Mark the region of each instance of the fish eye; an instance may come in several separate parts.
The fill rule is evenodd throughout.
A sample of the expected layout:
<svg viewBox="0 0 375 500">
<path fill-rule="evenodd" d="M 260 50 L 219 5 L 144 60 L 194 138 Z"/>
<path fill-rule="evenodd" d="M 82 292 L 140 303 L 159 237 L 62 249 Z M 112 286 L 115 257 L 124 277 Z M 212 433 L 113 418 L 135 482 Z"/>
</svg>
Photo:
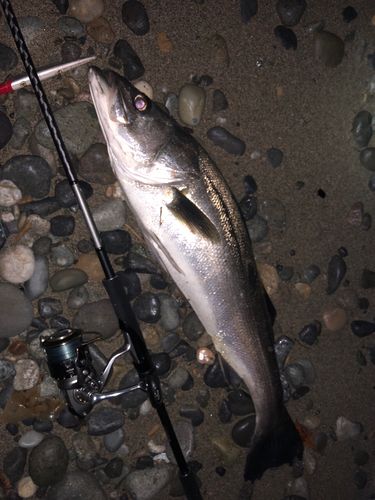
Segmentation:
<svg viewBox="0 0 375 500">
<path fill-rule="evenodd" d="M 140 111 L 144 111 L 146 110 L 148 105 L 146 99 L 141 95 L 137 95 L 134 100 L 134 104 L 137 110 Z"/>
</svg>

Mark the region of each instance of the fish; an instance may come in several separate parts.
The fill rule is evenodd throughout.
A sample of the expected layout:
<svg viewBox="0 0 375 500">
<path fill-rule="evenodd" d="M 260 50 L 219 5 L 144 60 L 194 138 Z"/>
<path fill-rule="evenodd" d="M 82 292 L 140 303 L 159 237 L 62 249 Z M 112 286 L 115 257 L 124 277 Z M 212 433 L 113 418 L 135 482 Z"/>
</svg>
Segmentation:
<svg viewBox="0 0 375 500">
<path fill-rule="evenodd" d="M 261 477 L 267 469 L 287 463 L 291 465 L 296 457 L 302 459 L 303 445 L 297 430 L 284 405 L 280 376 L 273 347 L 274 339 L 266 292 L 260 281 L 249 236 L 235 198 L 218 168 L 201 144 L 160 106 L 119 74 L 91 66 L 88 75 L 91 95 L 102 131 L 106 139 L 111 166 L 152 255 L 170 275 L 190 304 L 213 341 L 216 351 L 246 384 L 255 407 L 255 426 L 246 461 L 244 479 L 253 482 Z"/>
</svg>

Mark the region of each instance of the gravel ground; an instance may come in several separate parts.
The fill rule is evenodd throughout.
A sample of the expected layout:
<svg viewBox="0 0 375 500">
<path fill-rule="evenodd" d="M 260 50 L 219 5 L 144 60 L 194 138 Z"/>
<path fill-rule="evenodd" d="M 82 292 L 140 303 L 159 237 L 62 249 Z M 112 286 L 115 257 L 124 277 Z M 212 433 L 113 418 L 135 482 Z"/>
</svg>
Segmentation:
<svg viewBox="0 0 375 500">
<path fill-rule="evenodd" d="M 317 375 L 308 395 L 286 405 L 292 417 L 302 422 L 307 415 L 318 415 L 321 424 L 314 432 L 327 432 L 340 415 L 362 424 L 365 432 L 353 440 L 334 443 L 331 439 L 319 458 L 315 475 L 306 475 L 313 500 L 367 499 L 375 492 L 374 474 L 373 365 L 368 358 L 367 366 L 361 367 L 356 360 L 357 350 L 375 346 L 372 336 L 362 339 L 353 336 L 349 323 L 356 318 L 371 321 L 375 314 L 373 290 L 362 290 L 359 280 L 363 268 L 375 270 L 373 255 L 374 229 L 366 231 L 349 225 L 347 218 L 350 207 L 357 201 L 363 202 L 365 212 L 374 215 L 374 194 L 368 187 L 370 173 L 359 164 L 359 151 L 350 132 L 353 117 L 364 108 L 374 115 L 375 101 L 368 85 L 375 73 L 367 56 L 374 52 L 374 28 L 370 21 L 375 12 L 371 3 L 359 0 L 352 3 L 359 16 L 349 24 L 343 23 L 342 12 L 347 3 L 336 0 L 329 2 L 310 2 L 299 24 L 293 28 L 298 40 L 298 50 L 287 50 L 276 40 L 273 31 L 280 22 L 273 2 L 263 2 L 256 16 L 246 25 L 241 21 L 239 2 L 205 0 L 202 6 L 193 1 L 144 0 L 150 21 L 150 32 L 142 37 L 134 36 L 121 21 L 121 1 L 106 1 L 104 14 L 118 39 L 127 39 L 141 59 L 146 70 L 144 77 L 153 87 L 155 100 L 162 102 L 165 91 L 177 92 L 196 75 L 209 74 L 214 83 L 206 88 L 207 100 L 202 120 L 194 130 L 194 135 L 214 158 L 238 200 L 244 196 L 242 181 L 245 175 L 251 174 L 258 184 L 257 201 L 277 198 L 287 208 L 285 229 L 270 228 L 266 240 L 272 243 L 272 251 L 267 255 L 261 252 L 263 242 L 253 245 L 258 263 L 291 266 L 300 273 L 311 264 L 318 265 L 322 272 L 311 285 L 311 296 L 305 299 L 297 290 L 293 280 L 287 283 L 290 298 L 277 302 L 277 337 L 281 332 L 297 341 L 287 362 L 306 356 L 314 365 Z M 230 435 L 232 424 L 222 425 L 217 416 L 218 405 L 226 391 L 212 389 L 210 404 L 205 410 L 205 422 L 195 429 L 196 449 L 192 457 L 204 465 L 199 473 L 204 498 L 235 499 L 241 486 L 246 450 L 242 448 L 238 459 L 222 479 L 214 472 L 219 463 L 210 445 L 210 436 Z M 317 344 L 308 346 L 299 341 L 298 334 L 303 326 L 316 320 L 323 322 L 323 313 L 336 304 L 336 295 L 326 294 L 328 262 L 342 245 L 348 252 L 346 259 L 348 288 L 370 301 L 367 313 L 357 309 L 347 312 L 348 321 L 340 331 L 330 332 L 324 325 Z M 47 27 L 28 46 L 37 67 L 47 65 L 53 53 L 59 58 L 63 35 L 55 25 L 59 15 L 53 3 L 46 0 L 12 1 L 16 16 L 39 15 Z M 312 36 L 305 27 L 323 18 L 326 29 L 346 40 L 343 61 L 335 68 L 326 67 L 315 58 Z M 276 470 L 270 470 L 254 485 L 253 500 L 282 498 L 292 480 L 291 469 L 285 466 Z M 240 157 L 231 156 L 211 143 L 206 136 L 207 130 L 216 124 L 218 116 L 227 119 L 223 126 L 246 143 L 246 153 Z M 227 42 L 231 65 L 226 69 L 210 66 L 204 55 L 204 40 L 218 32 Z M 125 422 L 126 443 L 130 449 L 143 448 L 148 440 L 146 433 L 158 420 L 152 412 L 144 418 Z M 354 483 L 354 453 L 366 449 L 371 458 L 362 469 L 368 474 L 368 485 L 361 491 Z M 214 88 L 223 91 L 230 107 L 217 115 L 211 112 L 211 100 Z M 59 107 L 64 102 L 54 91 L 62 85 L 59 80 L 45 82 L 45 88 L 52 107 Z M 272 168 L 266 158 L 266 151 L 272 147 L 282 150 L 285 158 L 279 167 Z M 93 185 L 94 195 L 88 203 L 93 210 L 104 202 L 106 186 Z M 1 447 L 0 460 L 13 445 L 13 439 L 1 423 L 0 431 Z M 194 389 L 182 396 L 181 403 L 193 403 L 197 391 L 204 386 L 202 376 L 196 372 Z M 165 31 L 175 48 L 166 54 L 158 49 L 157 36 Z M 14 47 L 3 16 L 0 20 L 0 42 Z M 77 228 L 68 245 L 74 246 L 82 237 L 85 228 L 77 215 Z M 54 432 L 64 438 L 68 447 L 73 431 L 55 425 Z M 117 336 L 115 341 L 99 344 L 107 356 L 121 343 Z M 17 152 L 7 146 L 0 153 L 2 164 Z M 87 288 L 105 298 L 101 283 L 89 283 Z M 363 37 L 368 45 L 361 62 L 356 58 Z M 109 56 L 97 59 L 96 65 L 106 69 L 113 49 L 111 45 Z M 99 54 L 94 41 L 89 37 L 82 50 L 85 56 L 90 45 Z M 178 417 L 179 400 L 169 408 L 172 419 Z M 13 95 L 6 102 L 8 114 L 13 112 Z M 81 77 L 82 90 L 88 90 L 88 80 Z M 155 499 L 170 498 L 164 489 Z M 22 73 L 20 62 L 12 75 Z M 194 365 L 181 362 L 191 373 Z M 138 231 L 131 216 L 128 224 Z M 302 189 L 295 187 L 298 181 L 305 183 Z M 59 297 L 64 303 L 67 295 L 64 291 Z M 325 198 L 318 195 L 318 190 L 324 190 Z M 20 433 L 27 431 L 21 423 Z M 0 80 L 8 75 L 0 72 Z M 21 153 L 28 154 L 26 145 Z M 308 401 L 314 403 L 308 411 Z M 67 318 L 71 312 L 63 310 Z"/>
</svg>

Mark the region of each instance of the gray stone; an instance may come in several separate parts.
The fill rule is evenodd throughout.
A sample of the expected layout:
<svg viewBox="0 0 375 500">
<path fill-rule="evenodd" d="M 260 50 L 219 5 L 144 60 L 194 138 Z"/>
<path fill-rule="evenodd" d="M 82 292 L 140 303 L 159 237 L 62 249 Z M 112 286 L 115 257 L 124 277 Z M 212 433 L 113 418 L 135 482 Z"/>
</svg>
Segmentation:
<svg viewBox="0 0 375 500">
<path fill-rule="evenodd" d="M 117 429 L 117 430 L 103 436 L 103 443 L 107 451 L 111 453 L 114 453 L 120 448 L 124 441 L 125 437 L 125 433 L 123 428 L 122 428 Z"/>
<path fill-rule="evenodd" d="M 93 474 L 83 471 L 74 471 L 66 474 L 62 481 L 48 489 L 47 500 L 107 500 L 107 497 L 99 482 Z"/>
<path fill-rule="evenodd" d="M 0 283 L 0 322 L 1 326 L 0 333 L 0 338 L 8 338 L 20 334 L 30 326 L 34 316 L 33 306 L 30 301 L 20 289 L 13 285 L 6 283 Z"/>
<path fill-rule="evenodd" d="M 198 340 L 202 336 L 204 332 L 204 327 L 200 321 L 198 317 L 194 311 L 191 311 L 186 317 L 183 322 L 183 331 L 185 335 L 189 340 L 194 341 Z"/>
<path fill-rule="evenodd" d="M 286 212 L 285 207 L 282 202 L 276 199 L 268 199 L 260 203 L 259 208 L 259 213 L 262 218 L 269 224 L 281 229 L 285 226 L 286 216 Z"/>
<path fill-rule="evenodd" d="M 32 41 L 39 32 L 45 31 L 45 25 L 41 18 L 34 16 L 29 16 L 25 17 L 18 17 L 18 23 L 21 30 L 24 38 L 27 45 Z M 10 31 L 8 27 L 7 29 L 8 33 Z"/>
<path fill-rule="evenodd" d="M 252 243 L 256 243 L 262 241 L 267 235 L 268 231 L 268 227 L 267 222 L 263 218 L 256 214 L 252 219 L 246 222 L 247 229 Z"/>
<path fill-rule="evenodd" d="M 50 187 L 52 175 L 49 164 L 42 158 L 38 156 L 28 155 L 19 155 L 9 159 L 2 168 L 1 173 L 1 179 L 8 179 L 15 183 L 17 187 L 21 190 L 23 195 L 28 194 L 35 198 L 43 198 L 48 195 Z"/>
<path fill-rule="evenodd" d="M 166 331 L 172 331 L 178 328 L 180 322 L 179 309 L 179 305 L 177 301 L 173 297 L 165 293 L 161 293 L 157 295 L 160 302 L 161 320 L 160 322 L 162 327 Z"/>
<path fill-rule="evenodd" d="M 309 359 L 305 358 L 301 358 L 296 361 L 296 363 L 303 367 L 304 373 L 304 377 L 303 384 L 309 385 L 310 384 L 314 382 L 316 375 L 315 369 L 314 366 Z"/>
<path fill-rule="evenodd" d="M 74 264 L 75 257 L 73 253 L 67 246 L 63 245 L 55 246 L 51 251 L 51 260 L 52 264 L 58 267 L 69 267 Z"/>
<path fill-rule="evenodd" d="M 48 258 L 44 256 L 39 255 L 35 255 L 35 267 L 34 272 L 30 279 L 24 283 L 25 292 L 30 301 L 37 299 L 42 296 L 48 287 L 49 275 L 49 265 Z"/>
<path fill-rule="evenodd" d="M 10 147 L 16 150 L 21 150 L 24 145 L 29 135 L 31 134 L 32 130 L 28 122 L 25 118 L 21 117 L 14 122 L 13 127 L 13 134 L 11 139 L 9 142 Z"/>
<path fill-rule="evenodd" d="M 89 435 L 96 436 L 100 436 L 112 433 L 123 426 L 125 421 L 125 417 L 124 413 L 121 409 L 115 408 L 106 407 L 102 407 L 92 412 L 90 417 L 88 429 L 87 431 Z"/>
<path fill-rule="evenodd" d="M 300 386 L 304 383 L 305 375 L 304 369 L 302 365 L 296 363 L 292 363 L 287 365 L 284 367 L 284 372 L 289 382 L 293 388 L 296 388 Z"/>
<path fill-rule="evenodd" d="M 284 335 L 282 335 L 275 341 L 274 345 L 274 349 L 279 369 L 283 367 L 286 360 L 288 356 L 294 345 L 294 341 L 288 337 Z"/>
<path fill-rule="evenodd" d="M 16 483 L 23 475 L 26 463 L 27 457 L 27 450 L 24 448 L 16 447 L 6 454 L 3 465 L 3 471 L 9 480 L 12 484 Z"/>
<path fill-rule="evenodd" d="M 39 111 L 39 105 L 36 97 L 34 92 L 31 92 L 25 89 L 21 89 L 15 92 L 14 103 L 15 112 L 17 117 L 22 117 L 28 120 L 31 119 L 35 119 L 35 117 Z"/>
<path fill-rule="evenodd" d="M 54 274 L 50 280 L 50 285 L 53 291 L 57 292 L 79 287 L 85 284 L 88 280 L 88 275 L 82 270 L 73 268 L 71 269 L 66 269 L 59 271 Z"/>
<path fill-rule="evenodd" d="M 30 430 L 23 435 L 18 442 L 18 445 L 22 448 L 33 448 L 39 444 L 44 438 L 44 434 L 41 433 L 34 430 Z"/>
<path fill-rule="evenodd" d="M 112 199 L 108 201 L 103 204 L 93 212 L 93 218 L 99 232 L 104 231 L 109 231 L 117 229 L 122 229 L 126 221 L 126 208 L 125 204 L 122 200 L 117 198 L 118 199 Z"/>
<path fill-rule="evenodd" d="M 174 474 L 174 469 L 170 467 L 166 467 L 164 468 L 156 468 L 134 471 L 127 475 L 125 481 L 126 489 L 134 500 L 150 500 L 156 496 L 160 490 L 166 486 L 172 479 Z"/>
<path fill-rule="evenodd" d="M 345 50 L 345 46 L 343 41 L 336 35 L 330 32 L 320 31 L 314 34 L 314 45 L 316 58 L 323 63 L 326 67 L 336 67 L 342 60 Z"/>
<path fill-rule="evenodd" d="M 59 18 L 57 22 L 58 27 L 67 35 L 69 35 L 78 36 L 78 37 L 84 33 L 84 29 L 82 25 L 79 21 L 72 17 L 65 16 L 60 18 Z"/>
<path fill-rule="evenodd" d="M 38 143 L 33 132 L 28 139 L 28 147 L 30 151 L 33 155 L 42 157 L 49 165 L 51 170 L 52 175 L 54 178 L 57 174 L 57 168 L 58 168 L 55 156 L 53 151 L 45 147 Z M 39 104 L 38 107 L 39 109 Z"/>
<path fill-rule="evenodd" d="M 188 379 L 189 377 L 189 373 L 185 368 L 181 367 L 177 367 L 171 374 L 168 381 L 169 385 L 174 389 L 180 389 Z"/>
<path fill-rule="evenodd" d="M 29 474 L 34 483 L 39 486 L 49 486 L 60 482 L 63 478 L 66 472 L 69 462 L 67 449 L 62 439 L 59 437 L 51 435 L 47 435 L 40 444 L 34 447 L 30 455 L 29 462 Z"/>
<path fill-rule="evenodd" d="M 71 309 L 78 309 L 89 301 L 89 294 L 87 290 L 84 286 L 81 286 L 81 287 L 73 289 L 70 293 L 67 299 L 67 306 Z"/>
<path fill-rule="evenodd" d="M 84 305 L 79 308 L 72 321 L 72 327 L 89 331 L 97 332 L 101 334 L 102 340 L 106 340 L 112 337 L 116 333 L 119 328 L 118 320 L 110 300 L 108 299 L 103 299 L 96 302 L 89 303 Z"/>
<path fill-rule="evenodd" d="M 55 118 L 65 144 L 69 152 L 79 155 L 85 152 L 94 141 L 96 136 L 99 131 L 99 124 L 94 106 L 88 102 L 78 102 L 63 107 L 57 110 L 54 114 Z M 36 125 L 34 132 L 36 139 L 41 145 L 50 149 L 55 147 L 44 119 Z"/>
</svg>

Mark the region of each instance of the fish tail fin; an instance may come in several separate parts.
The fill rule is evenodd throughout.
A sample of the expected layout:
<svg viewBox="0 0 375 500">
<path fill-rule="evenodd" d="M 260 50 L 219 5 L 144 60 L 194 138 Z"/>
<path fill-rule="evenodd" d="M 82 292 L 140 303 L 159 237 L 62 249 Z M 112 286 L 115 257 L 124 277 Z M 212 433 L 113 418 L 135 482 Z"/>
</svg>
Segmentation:
<svg viewBox="0 0 375 500">
<path fill-rule="evenodd" d="M 245 481 L 249 481 L 253 482 L 257 479 L 260 479 L 266 470 L 273 467 L 278 467 L 286 463 L 292 464 L 295 457 L 302 461 L 303 450 L 303 446 L 301 438 L 294 424 L 286 410 L 285 411 L 281 420 L 272 431 L 264 435 L 254 433 L 250 446 L 246 461 L 244 476 Z"/>
</svg>

